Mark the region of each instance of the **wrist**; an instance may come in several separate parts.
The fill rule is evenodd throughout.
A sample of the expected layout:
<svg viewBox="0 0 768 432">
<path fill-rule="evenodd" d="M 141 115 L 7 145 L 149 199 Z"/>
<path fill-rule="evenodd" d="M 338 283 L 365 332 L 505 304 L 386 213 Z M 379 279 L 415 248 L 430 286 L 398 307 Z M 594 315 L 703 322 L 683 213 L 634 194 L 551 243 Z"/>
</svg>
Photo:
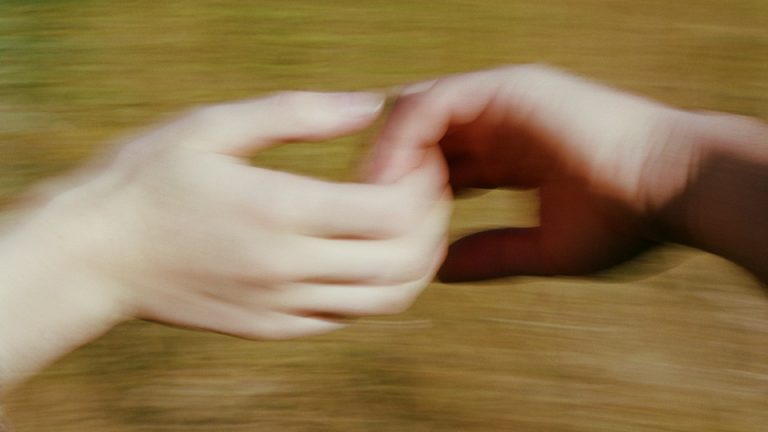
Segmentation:
<svg viewBox="0 0 768 432">
<path fill-rule="evenodd" d="M 83 214 L 89 207 L 67 191 L 24 212 L 23 220 L 6 230 L 0 241 L 0 393 L 61 356 L 99 336 L 124 319 L 118 296 L 108 283 L 103 283 L 92 267 L 92 254 L 98 252 L 90 238 L 92 228 Z"/>
<path fill-rule="evenodd" d="M 659 220 L 665 240 L 678 242 L 726 257 L 744 266 L 764 280 L 768 280 L 768 226 L 764 223 L 768 218 L 768 125 L 758 120 L 723 113 L 687 113 L 681 116 L 683 122 L 679 125 L 676 141 L 670 142 L 670 147 L 679 143 L 691 149 L 686 164 L 679 167 L 680 171 L 685 172 L 685 182 L 666 200 L 659 213 Z"/>
</svg>

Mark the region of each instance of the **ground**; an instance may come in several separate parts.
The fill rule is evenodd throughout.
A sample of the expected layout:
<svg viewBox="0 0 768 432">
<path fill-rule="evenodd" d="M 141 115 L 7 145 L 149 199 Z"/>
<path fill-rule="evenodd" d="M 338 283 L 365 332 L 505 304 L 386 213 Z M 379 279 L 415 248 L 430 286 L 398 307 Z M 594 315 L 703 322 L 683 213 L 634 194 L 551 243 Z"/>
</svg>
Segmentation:
<svg viewBox="0 0 768 432">
<path fill-rule="evenodd" d="M 608 273 L 582 278 L 511 278 L 485 284 L 432 285 L 409 313 L 396 317 L 361 320 L 349 329 L 327 336 L 289 342 L 256 343 L 138 322 L 123 325 L 95 343 L 71 354 L 11 396 L 6 405 L 19 431 L 417 431 L 768 431 L 768 296 L 748 274 L 721 259 L 679 247 L 665 247 Z M 721 110 L 768 118 L 768 3 L 763 0 L 613 1 L 594 0 L 372 1 L 34 1 L 8 0 L 0 3 L 0 202 L 7 206 L 25 188 L 44 177 L 64 171 L 118 139 L 191 105 L 255 96 L 281 89 L 376 89 L 447 73 L 511 63 L 545 62 L 683 107 Z M 371 131 L 353 138 L 326 143 L 287 146 L 258 157 L 256 163 L 332 178 L 349 178 Z M 452 233 L 490 226 L 535 223 L 535 197 L 528 193 L 498 191 L 459 203 Z"/>
</svg>

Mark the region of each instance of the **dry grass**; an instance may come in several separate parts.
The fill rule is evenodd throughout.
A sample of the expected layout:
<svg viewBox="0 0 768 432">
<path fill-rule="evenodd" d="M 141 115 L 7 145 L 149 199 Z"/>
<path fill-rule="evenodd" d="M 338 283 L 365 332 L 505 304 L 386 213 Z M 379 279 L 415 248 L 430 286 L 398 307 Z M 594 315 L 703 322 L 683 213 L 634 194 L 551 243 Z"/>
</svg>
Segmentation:
<svg viewBox="0 0 768 432">
<path fill-rule="evenodd" d="M 433 285 L 409 314 L 362 321 L 348 330 L 320 338 L 278 343 L 256 343 L 135 322 L 120 327 L 101 340 L 66 358 L 14 394 L 7 405 L 19 431 L 327 431 L 697 431 L 768 431 L 768 299 L 755 282 L 729 263 L 679 247 L 655 251 L 624 267 L 596 277 L 564 279 L 516 278 L 480 285 Z M 768 4 L 762 0 L 635 1 L 555 0 L 418 2 L 397 0 L 357 1 L 8 1 L 0 3 L 0 199 L 6 205 L 30 183 L 74 165 L 108 141 L 187 105 L 251 96 L 283 88 L 339 89 L 381 87 L 445 73 L 513 62 L 548 62 L 679 105 L 768 116 Z M 323 144 L 286 146 L 257 159 L 259 163 L 334 178 L 349 177 L 365 136 Z M 535 200 L 530 195 L 499 192 L 460 203 L 453 231 L 511 223 L 531 224 Z"/>
</svg>

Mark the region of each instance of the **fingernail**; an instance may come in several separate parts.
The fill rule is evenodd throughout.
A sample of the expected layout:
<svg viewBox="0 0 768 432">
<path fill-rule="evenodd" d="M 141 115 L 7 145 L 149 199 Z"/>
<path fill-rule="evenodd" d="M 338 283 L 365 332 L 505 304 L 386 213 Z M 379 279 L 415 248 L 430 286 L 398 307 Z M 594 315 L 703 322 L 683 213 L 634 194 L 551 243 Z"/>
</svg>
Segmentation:
<svg viewBox="0 0 768 432">
<path fill-rule="evenodd" d="M 342 109 L 344 114 L 351 117 L 367 117 L 372 116 L 380 112 L 384 104 L 385 100 L 384 95 L 378 93 L 364 92 L 357 92 L 355 93 L 340 93 L 338 96 L 342 105 Z"/>
</svg>

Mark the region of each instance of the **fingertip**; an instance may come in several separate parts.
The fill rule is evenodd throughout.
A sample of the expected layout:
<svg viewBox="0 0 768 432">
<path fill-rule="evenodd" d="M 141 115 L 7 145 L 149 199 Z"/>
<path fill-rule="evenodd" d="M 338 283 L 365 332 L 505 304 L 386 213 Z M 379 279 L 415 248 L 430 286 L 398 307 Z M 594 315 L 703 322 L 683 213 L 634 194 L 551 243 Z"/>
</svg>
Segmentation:
<svg viewBox="0 0 768 432">
<path fill-rule="evenodd" d="M 370 125 L 381 113 L 385 99 L 384 94 L 373 92 L 307 93 L 298 92 L 292 96 L 295 100 L 287 103 L 288 115 L 297 116 L 300 120 L 303 116 L 307 124 L 295 124 L 300 129 L 304 128 L 309 136 L 315 135 L 319 140 L 356 132 Z"/>
<path fill-rule="evenodd" d="M 269 340 L 283 340 L 322 335 L 328 333 L 346 328 L 351 324 L 347 321 L 343 321 L 338 317 L 333 317 L 320 314 L 307 314 L 303 315 L 285 315 L 282 320 L 276 320 L 268 330 L 261 329 L 261 338 Z"/>
<path fill-rule="evenodd" d="M 346 93 L 332 93 L 329 95 L 337 100 L 335 101 L 340 107 L 340 113 L 345 116 L 352 119 L 374 119 L 380 114 L 384 105 L 386 98 L 384 94 L 376 92 L 348 92 Z"/>
<path fill-rule="evenodd" d="M 351 321 L 344 319 L 343 321 L 341 317 L 319 314 L 318 315 L 305 317 L 307 321 L 307 327 L 301 336 L 318 336 L 347 328 L 351 325 Z"/>
</svg>

